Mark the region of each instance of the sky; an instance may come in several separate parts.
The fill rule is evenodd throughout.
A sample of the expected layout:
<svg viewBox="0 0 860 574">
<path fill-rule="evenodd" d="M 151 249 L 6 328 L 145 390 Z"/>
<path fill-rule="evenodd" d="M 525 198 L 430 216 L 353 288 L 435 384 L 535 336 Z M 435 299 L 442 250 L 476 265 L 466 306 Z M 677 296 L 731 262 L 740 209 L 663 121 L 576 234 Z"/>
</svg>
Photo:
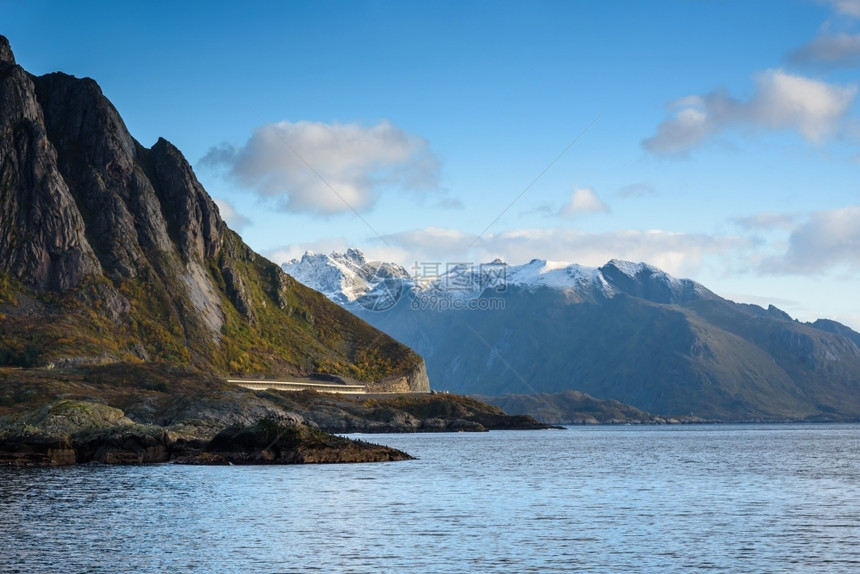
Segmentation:
<svg viewBox="0 0 860 574">
<path fill-rule="evenodd" d="M 0 0 L 0 33 L 9 38 L 18 63 L 36 75 L 57 71 L 96 79 L 137 140 L 150 147 L 162 136 L 182 150 L 228 223 L 253 249 L 280 264 L 305 253 L 361 248 L 370 259 L 397 261 L 408 268 L 502 260 L 518 265 L 535 258 L 599 266 L 614 258 L 647 262 L 677 276 L 694 279 L 720 295 L 739 302 L 774 305 L 803 322 L 828 317 L 860 330 L 860 0 L 656 0 L 648 2 L 523 1 L 103 2 Z"/>
</svg>

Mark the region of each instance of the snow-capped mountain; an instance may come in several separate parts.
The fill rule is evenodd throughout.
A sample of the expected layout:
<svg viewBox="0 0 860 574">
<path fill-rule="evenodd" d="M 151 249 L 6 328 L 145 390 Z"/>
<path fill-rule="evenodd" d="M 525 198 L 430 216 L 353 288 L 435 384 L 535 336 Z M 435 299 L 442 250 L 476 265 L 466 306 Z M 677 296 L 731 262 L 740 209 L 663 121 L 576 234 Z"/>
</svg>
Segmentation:
<svg viewBox="0 0 860 574">
<path fill-rule="evenodd" d="M 281 265 L 282 269 L 301 283 L 324 294 L 330 299 L 346 307 L 361 297 L 365 296 L 386 279 L 394 279 L 400 281 L 410 281 L 411 277 L 406 269 L 394 263 L 376 262 L 369 262 L 359 249 L 349 249 L 344 253 L 334 252 L 330 255 L 307 252 L 299 259 L 294 259 Z"/>
<path fill-rule="evenodd" d="M 509 265 L 499 259 L 479 264 L 416 263 L 411 271 L 395 263 L 368 261 L 359 249 L 349 249 L 345 253 L 317 254 L 311 252 L 282 265 L 283 270 L 305 285 L 323 293 L 332 300 L 348 308 L 367 307 L 370 300 L 376 301 L 383 290 L 393 296 L 392 289 L 398 289 L 398 296 L 429 296 L 450 300 L 466 300 L 490 296 L 516 289 L 532 292 L 544 288 L 562 291 L 577 301 L 607 299 L 621 293 L 644 298 L 659 303 L 676 303 L 716 297 L 703 286 L 688 279 L 678 279 L 653 266 L 614 259 L 599 268 L 582 266 L 577 264 L 536 259 L 522 265 Z"/>
<path fill-rule="evenodd" d="M 370 261 L 358 249 L 339 254 L 309 254 L 282 267 L 299 281 L 323 293 L 374 326 L 410 346 L 425 359 L 432 388 L 486 395 L 552 393 L 575 389 L 600 398 L 615 399 L 653 413 L 727 420 L 860 420 L 860 334 L 832 321 L 801 324 L 778 309 L 740 304 L 724 299 L 694 281 L 674 277 L 649 264 L 612 260 L 598 268 L 536 259 L 522 265 L 508 265 L 498 260 L 480 264 L 417 263 L 410 267 Z"/>
</svg>

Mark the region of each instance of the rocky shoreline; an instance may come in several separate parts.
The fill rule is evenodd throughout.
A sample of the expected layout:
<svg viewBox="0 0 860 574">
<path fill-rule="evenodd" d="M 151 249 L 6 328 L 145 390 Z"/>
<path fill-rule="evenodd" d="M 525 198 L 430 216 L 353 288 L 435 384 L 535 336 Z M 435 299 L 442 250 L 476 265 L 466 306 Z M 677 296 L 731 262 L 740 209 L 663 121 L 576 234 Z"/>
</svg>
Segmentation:
<svg viewBox="0 0 860 574">
<path fill-rule="evenodd" d="M 537 429 L 550 428 L 527 416 L 509 416 L 500 409 L 463 396 L 419 394 L 356 396 L 321 394 L 312 391 L 292 392 L 253 391 L 233 386 L 215 375 L 161 364 L 127 364 L 54 369 L 0 369 L 0 465 L 33 466 L 57 466 L 94 462 L 108 464 L 144 464 L 170 462 L 185 464 L 277 464 L 403 461 L 412 457 L 398 450 L 331 434 L 411 432 L 479 432 L 498 429 Z"/>
<path fill-rule="evenodd" d="M 122 411 L 102 404 L 85 401 L 61 400 L 23 416 L 23 420 L 0 431 L 0 465 L 29 466 L 61 466 L 93 462 L 108 464 L 147 464 L 169 462 L 184 464 L 289 464 L 312 463 L 379 462 L 411 459 L 409 455 L 398 450 L 329 434 L 290 417 L 267 417 L 250 424 L 236 424 L 223 429 L 210 439 L 185 433 L 178 429 L 137 423 L 125 417 Z"/>
</svg>

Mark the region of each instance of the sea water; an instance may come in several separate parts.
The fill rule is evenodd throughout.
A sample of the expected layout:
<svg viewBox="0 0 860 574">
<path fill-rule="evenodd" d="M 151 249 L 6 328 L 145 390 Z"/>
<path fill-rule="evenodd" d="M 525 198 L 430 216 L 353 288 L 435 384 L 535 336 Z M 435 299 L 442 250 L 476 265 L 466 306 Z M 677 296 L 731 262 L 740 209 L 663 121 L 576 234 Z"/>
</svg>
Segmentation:
<svg viewBox="0 0 860 574">
<path fill-rule="evenodd" d="M 566 430 L 404 435 L 365 435 L 360 438 L 404 449 L 418 460 L 379 464 L 259 467 L 210 467 L 166 465 L 124 467 L 97 465 L 44 469 L 0 468 L 0 572 L 787 572 L 860 572 L 860 425 L 641 426 L 574 427 Z"/>
</svg>

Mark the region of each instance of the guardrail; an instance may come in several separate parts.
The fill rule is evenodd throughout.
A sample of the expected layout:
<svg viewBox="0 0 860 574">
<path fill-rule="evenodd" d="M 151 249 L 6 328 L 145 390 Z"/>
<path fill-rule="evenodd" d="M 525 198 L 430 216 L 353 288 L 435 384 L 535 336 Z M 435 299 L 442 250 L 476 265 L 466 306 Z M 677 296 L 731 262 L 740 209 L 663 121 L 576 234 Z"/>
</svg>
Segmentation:
<svg viewBox="0 0 860 574">
<path fill-rule="evenodd" d="M 235 384 L 239 386 L 253 390 L 265 390 L 269 389 L 287 391 L 291 391 L 314 390 L 318 392 L 329 393 L 352 394 L 366 394 L 367 390 L 365 385 L 354 385 L 323 383 L 310 383 L 290 381 L 246 380 L 227 379 L 227 382 Z"/>
</svg>

